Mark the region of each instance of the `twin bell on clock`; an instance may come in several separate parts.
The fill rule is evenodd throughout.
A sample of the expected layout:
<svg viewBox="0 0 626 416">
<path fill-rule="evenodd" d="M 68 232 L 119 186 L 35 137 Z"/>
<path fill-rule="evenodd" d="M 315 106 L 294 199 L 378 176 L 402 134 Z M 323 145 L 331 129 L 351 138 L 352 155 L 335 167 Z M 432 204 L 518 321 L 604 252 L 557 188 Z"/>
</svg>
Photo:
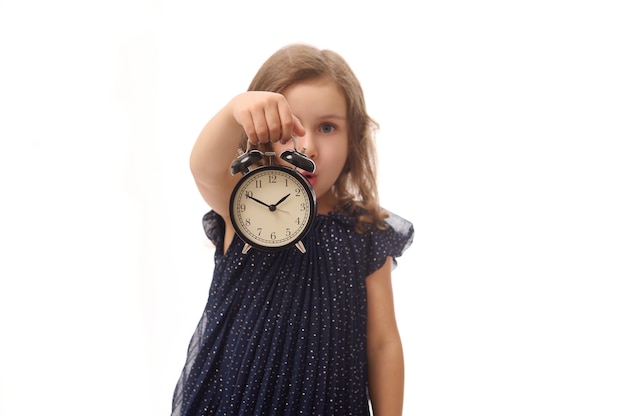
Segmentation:
<svg viewBox="0 0 626 416">
<path fill-rule="evenodd" d="M 295 148 L 282 151 L 279 157 L 293 166 L 293 168 L 271 163 L 276 152 L 263 152 L 257 149 L 252 149 L 249 141 L 247 150 L 234 160 L 230 168 L 232 175 L 240 173 L 243 175 L 235 186 L 230 197 L 229 210 L 231 221 L 237 234 L 245 243 L 242 253 L 246 253 L 253 247 L 266 251 L 284 250 L 294 246 L 302 253 L 306 252 L 302 239 L 310 229 L 317 211 L 315 193 L 310 183 L 296 168 L 313 173 L 315 169 L 315 163 L 305 155 L 305 148 L 298 152 L 295 138 L 291 138 Z M 265 157 L 269 164 L 259 165 Z"/>
</svg>

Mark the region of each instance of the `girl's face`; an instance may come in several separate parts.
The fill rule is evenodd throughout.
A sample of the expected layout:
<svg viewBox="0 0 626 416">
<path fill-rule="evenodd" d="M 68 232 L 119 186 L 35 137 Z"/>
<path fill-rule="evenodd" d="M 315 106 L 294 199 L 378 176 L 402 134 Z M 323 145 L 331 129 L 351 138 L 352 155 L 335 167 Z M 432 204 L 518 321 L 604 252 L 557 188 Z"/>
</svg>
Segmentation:
<svg viewBox="0 0 626 416">
<path fill-rule="evenodd" d="M 306 135 L 296 138 L 297 146 L 299 151 L 305 146 L 305 154 L 315 162 L 316 170 L 312 175 L 307 172 L 301 172 L 311 183 L 316 193 L 318 206 L 318 213 L 325 214 L 337 208 L 335 198 L 330 190 L 342 171 L 348 155 L 348 131 L 347 108 L 345 97 L 333 81 L 326 78 L 320 78 L 301 82 L 290 86 L 283 93 L 291 108 L 292 113 L 300 120 L 306 130 Z M 283 150 L 293 147 L 293 142 L 284 145 L 277 143 L 273 143 L 273 149 L 278 155 Z M 286 164 L 281 158 L 276 159 L 282 164 Z"/>
</svg>

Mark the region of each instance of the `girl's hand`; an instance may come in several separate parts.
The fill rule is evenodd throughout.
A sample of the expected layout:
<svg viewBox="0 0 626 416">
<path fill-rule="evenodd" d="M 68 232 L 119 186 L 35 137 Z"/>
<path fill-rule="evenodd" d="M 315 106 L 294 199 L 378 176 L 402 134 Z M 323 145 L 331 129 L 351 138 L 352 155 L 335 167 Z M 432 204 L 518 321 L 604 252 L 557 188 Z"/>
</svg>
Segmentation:
<svg viewBox="0 0 626 416">
<path fill-rule="evenodd" d="M 283 95 L 278 93 L 258 91 L 249 91 L 237 96 L 230 102 L 233 116 L 237 123 L 241 125 L 245 132 L 251 144 L 278 142 L 285 143 L 291 140 L 292 136 L 301 136 L 305 135 L 305 130 L 299 119 L 292 113 L 289 105 Z"/>
</svg>

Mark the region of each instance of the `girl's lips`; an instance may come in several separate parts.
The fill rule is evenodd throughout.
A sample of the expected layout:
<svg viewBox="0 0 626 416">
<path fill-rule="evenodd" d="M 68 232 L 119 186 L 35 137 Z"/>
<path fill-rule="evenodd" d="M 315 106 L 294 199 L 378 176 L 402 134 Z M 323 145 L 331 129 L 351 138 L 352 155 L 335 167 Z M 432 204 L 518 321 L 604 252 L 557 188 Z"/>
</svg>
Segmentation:
<svg viewBox="0 0 626 416">
<path fill-rule="evenodd" d="M 308 173 L 309 172 L 303 172 L 303 176 L 307 179 L 312 186 L 314 186 L 316 181 L 316 175 Z"/>
</svg>

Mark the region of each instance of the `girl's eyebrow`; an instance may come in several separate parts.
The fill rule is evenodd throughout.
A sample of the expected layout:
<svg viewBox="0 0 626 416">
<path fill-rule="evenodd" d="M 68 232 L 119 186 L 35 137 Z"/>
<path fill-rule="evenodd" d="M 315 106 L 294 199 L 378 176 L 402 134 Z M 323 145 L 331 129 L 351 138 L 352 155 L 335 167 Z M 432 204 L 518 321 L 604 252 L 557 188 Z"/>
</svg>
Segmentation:
<svg viewBox="0 0 626 416">
<path fill-rule="evenodd" d="M 344 121 L 347 119 L 345 116 L 342 116 L 334 114 L 326 114 L 328 115 L 323 115 L 318 117 L 318 119 L 335 119 L 339 120 Z"/>
</svg>

